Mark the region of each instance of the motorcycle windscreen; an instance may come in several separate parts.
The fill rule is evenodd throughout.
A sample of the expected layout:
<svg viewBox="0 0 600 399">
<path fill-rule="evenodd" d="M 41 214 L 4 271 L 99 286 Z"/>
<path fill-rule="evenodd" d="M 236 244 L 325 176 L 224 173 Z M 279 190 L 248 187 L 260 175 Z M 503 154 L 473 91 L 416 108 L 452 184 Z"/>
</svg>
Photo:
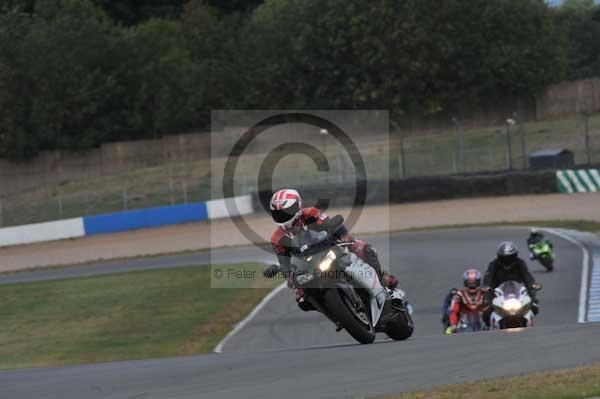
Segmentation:
<svg viewBox="0 0 600 399">
<path fill-rule="evenodd" d="M 324 244 L 328 237 L 327 232 L 308 229 L 309 230 L 302 230 L 296 234 L 294 236 L 292 240 L 292 251 L 295 256 L 309 256 L 318 253 L 324 249 L 322 244 Z"/>
<path fill-rule="evenodd" d="M 498 287 L 502 292 L 503 292 L 505 297 L 508 298 L 512 297 L 516 298 L 520 297 L 521 288 L 524 286 L 522 284 L 516 281 L 507 281 L 503 283 Z"/>
<path fill-rule="evenodd" d="M 549 252 L 549 247 L 547 243 L 537 243 L 533 248 L 534 253 L 539 254 L 547 252 Z"/>
</svg>

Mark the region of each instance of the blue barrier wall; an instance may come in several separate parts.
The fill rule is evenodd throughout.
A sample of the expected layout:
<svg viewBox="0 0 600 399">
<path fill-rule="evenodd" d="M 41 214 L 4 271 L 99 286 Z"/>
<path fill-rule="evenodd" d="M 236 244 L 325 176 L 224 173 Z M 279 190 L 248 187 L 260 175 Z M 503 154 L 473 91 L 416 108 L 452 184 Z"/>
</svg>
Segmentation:
<svg viewBox="0 0 600 399">
<path fill-rule="evenodd" d="M 190 222 L 207 220 L 208 218 L 206 203 L 202 202 L 188 204 L 141 209 L 100 215 L 83 217 L 84 225 L 85 235 L 91 235 L 124 231 L 152 227 L 156 227 Z"/>
</svg>

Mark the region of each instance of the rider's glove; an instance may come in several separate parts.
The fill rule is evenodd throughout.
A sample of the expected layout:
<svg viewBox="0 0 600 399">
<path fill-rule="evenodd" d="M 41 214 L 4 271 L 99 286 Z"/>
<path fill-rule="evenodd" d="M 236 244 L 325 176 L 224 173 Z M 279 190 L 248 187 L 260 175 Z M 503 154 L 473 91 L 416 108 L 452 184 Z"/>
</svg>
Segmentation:
<svg viewBox="0 0 600 399">
<path fill-rule="evenodd" d="M 279 266 L 275 264 L 273 264 L 265 269 L 263 272 L 263 276 L 267 278 L 271 278 L 275 276 L 276 276 L 279 271 Z"/>
</svg>

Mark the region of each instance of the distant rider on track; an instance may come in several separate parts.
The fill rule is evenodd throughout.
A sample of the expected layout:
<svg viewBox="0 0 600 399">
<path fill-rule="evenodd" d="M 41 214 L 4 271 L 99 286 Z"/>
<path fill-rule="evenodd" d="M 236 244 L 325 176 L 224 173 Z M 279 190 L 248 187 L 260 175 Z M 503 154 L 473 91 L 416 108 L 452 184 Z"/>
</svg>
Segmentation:
<svg viewBox="0 0 600 399">
<path fill-rule="evenodd" d="M 481 289 L 481 275 L 479 271 L 475 269 L 469 269 L 463 273 L 463 281 L 464 287 L 457 291 L 452 298 L 450 305 L 449 326 L 444 333 L 448 334 L 458 332 L 460 326 L 458 326 L 462 316 L 476 316 L 468 319 L 477 321 L 468 327 L 474 331 L 482 330 L 481 317 L 484 310 L 484 293 Z"/>
</svg>

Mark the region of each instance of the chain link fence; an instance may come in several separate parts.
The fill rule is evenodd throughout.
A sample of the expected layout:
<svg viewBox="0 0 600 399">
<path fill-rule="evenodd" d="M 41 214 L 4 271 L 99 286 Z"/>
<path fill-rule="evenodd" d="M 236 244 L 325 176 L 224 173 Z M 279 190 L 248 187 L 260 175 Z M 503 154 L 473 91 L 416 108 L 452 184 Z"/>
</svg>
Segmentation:
<svg viewBox="0 0 600 399">
<path fill-rule="evenodd" d="M 536 150 L 564 148 L 573 151 L 577 165 L 600 165 L 600 114 L 580 113 L 575 117 L 554 120 L 529 122 L 520 119 L 518 114 L 507 115 L 506 119 L 486 128 L 466 128 L 458 118 L 449 121 L 447 129 L 434 132 L 415 132 L 396 130 L 387 135 L 366 133 L 357 144 L 364 159 L 372 168 L 382 170 L 382 176 L 397 178 L 420 176 L 464 174 L 528 169 L 528 154 Z M 157 206 L 180 204 L 210 199 L 211 165 L 214 171 L 222 169 L 226 158 L 188 160 L 184 162 L 170 162 L 151 167 L 141 166 L 121 173 L 39 186 L 0 197 L 0 226 L 10 226 Z M 330 170 L 326 173 L 318 172 L 311 160 L 305 157 L 291 155 L 278 164 L 273 181 L 273 186 L 299 186 L 311 183 L 343 184 L 351 178 L 348 170 L 351 166 L 347 157 L 332 138 L 323 135 L 314 145 L 319 147 L 330 161 Z M 242 172 L 236 175 L 236 194 L 248 193 L 257 190 L 256 177 L 265 155 L 256 150 L 255 158 L 245 159 Z M 392 162 L 380 155 L 388 151 Z"/>
<path fill-rule="evenodd" d="M 581 113 L 578 117 L 551 121 L 527 122 L 520 120 L 517 114 L 510 115 L 503 123 L 486 128 L 466 129 L 455 119 L 455 128 L 433 134 L 420 135 L 407 132 L 395 132 L 395 138 L 398 143 L 399 171 L 400 177 L 505 171 L 529 169 L 528 154 L 543 149 L 567 149 L 573 152 L 576 165 L 589 165 L 600 164 L 600 114 Z"/>
</svg>

